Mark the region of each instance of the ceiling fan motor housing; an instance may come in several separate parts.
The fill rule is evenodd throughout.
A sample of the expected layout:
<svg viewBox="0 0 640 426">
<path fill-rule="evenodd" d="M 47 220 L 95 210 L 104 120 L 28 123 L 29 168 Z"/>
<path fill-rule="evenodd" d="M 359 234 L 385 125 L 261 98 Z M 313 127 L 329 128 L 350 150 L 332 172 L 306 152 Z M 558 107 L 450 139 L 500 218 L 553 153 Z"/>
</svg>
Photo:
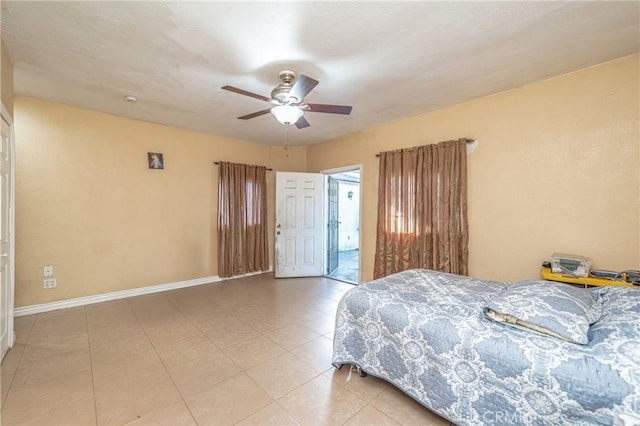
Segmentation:
<svg viewBox="0 0 640 426">
<path fill-rule="evenodd" d="M 289 103 L 296 103 L 300 101 L 297 99 L 289 99 L 289 93 L 294 84 L 296 79 L 296 75 L 294 71 L 290 70 L 283 70 L 279 72 L 279 77 L 282 81 L 282 83 L 275 87 L 271 93 L 271 97 L 276 100 L 282 104 Z"/>
</svg>

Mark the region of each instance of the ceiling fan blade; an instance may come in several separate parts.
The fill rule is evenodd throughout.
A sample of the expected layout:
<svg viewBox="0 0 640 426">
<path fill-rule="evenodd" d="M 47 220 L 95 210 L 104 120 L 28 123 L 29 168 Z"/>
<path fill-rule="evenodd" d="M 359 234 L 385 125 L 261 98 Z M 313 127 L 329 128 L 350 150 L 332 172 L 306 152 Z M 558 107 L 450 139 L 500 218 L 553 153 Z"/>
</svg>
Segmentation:
<svg viewBox="0 0 640 426">
<path fill-rule="evenodd" d="M 310 126 L 310 125 L 306 119 L 305 120 L 304 116 L 301 116 L 295 124 L 295 125 L 298 129 L 302 129 Z"/>
<path fill-rule="evenodd" d="M 245 120 L 253 118 L 269 113 L 271 110 L 271 108 L 267 108 L 269 109 L 266 109 L 249 114 L 239 117 L 237 118 L 240 119 Z"/>
<path fill-rule="evenodd" d="M 352 106 L 331 105 L 323 104 L 316 104 L 308 103 L 307 106 L 309 106 L 309 111 L 314 112 L 327 113 L 349 115 L 351 112 Z"/>
<path fill-rule="evenodd" d="M 271 98 L 270 98 L 257 94 L 241 89 L 231 86 L 226 85 L 222 87 L 221 88 L 221 89 L 226 90 L 243 95 L 251 97 L 268 102 L 271 102 Z"/>
<path fill-rule="evenodd" d="M 311 78 L 304 75 L 297 76 L 297 78 L 293 86 L 289 92 L 288 95 L 289 98 L 295 98 L 291 103 L 300 103 L 304 98 L 319 82 L 316 80 Z"/>
</svg>

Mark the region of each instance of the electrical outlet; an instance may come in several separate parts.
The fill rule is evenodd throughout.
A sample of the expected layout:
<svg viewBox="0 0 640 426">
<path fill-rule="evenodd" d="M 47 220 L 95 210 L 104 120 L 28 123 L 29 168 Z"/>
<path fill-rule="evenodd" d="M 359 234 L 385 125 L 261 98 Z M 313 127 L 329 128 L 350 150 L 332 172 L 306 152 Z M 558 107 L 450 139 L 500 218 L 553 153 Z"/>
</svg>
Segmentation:
<svg viewBox="0 0 640 426">
<path fill-rule="evenodd" d="M 53 276 L 53 266 L 51 265 L 45 265 L 43 269 L 43 273 L 44 277 L 49 277 Z"/>
<path fill-rule="evenodd" d="M 43 282 L 43 287 L 46 289 L 54 288 L 57 286 L 56 279 L 45 279 Z"/>
</svg>

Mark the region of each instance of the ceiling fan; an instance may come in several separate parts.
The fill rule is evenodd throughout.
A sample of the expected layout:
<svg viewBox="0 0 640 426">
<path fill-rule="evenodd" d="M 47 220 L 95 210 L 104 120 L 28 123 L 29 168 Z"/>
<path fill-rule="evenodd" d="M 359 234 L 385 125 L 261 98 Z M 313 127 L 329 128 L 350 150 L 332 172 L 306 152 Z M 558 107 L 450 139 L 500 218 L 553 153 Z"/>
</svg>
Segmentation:
<svg viewBox="0 0 640 426">
<path fill-rule="evenodd" d="M 260 116 L 271 112 L 280 123 L 287 125 L 294 124 L 299 129 L 305 128 L 310 126 L 309 122 L 303 116 L 304 112 L 314 112 L 349 115 L 352 109 L 351 106 L 334 105 L 307 103 L 303 103 L 304 99 L 319 82 L 316 80 L 304 75 L 296 76 L 295 72 L 290 70 L 283 70 L 279 72 L 279 77 L 282 82 L 272 90 L 270 98 L 231 86 L 225 85 L 222 89 L 258 99 L 272 104 L 276 106 L 239 117 L 238 119 L 246 120 Z"/>
</svg>

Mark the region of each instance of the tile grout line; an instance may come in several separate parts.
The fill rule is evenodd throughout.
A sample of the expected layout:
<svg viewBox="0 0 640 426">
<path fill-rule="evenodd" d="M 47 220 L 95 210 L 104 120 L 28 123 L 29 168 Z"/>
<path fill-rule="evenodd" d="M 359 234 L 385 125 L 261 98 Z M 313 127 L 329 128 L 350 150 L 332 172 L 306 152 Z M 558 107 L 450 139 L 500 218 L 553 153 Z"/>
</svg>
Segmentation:
<svg viewBox="0 0 640 426">
<path fill-rule="evenodd" d="M 24 342 L 24 347 L 20 355 L 15 369 L 13 373 L 8 387 L 7 386 L 6 396 L 1 405 L 0 411 L 3 409 L 10 392 L 12 386 L 15 379 L 16 374 L 21 364 L 28 344 L 37 319 L 37 314 L 30 327 L 26 338 Z M 14 345 L 16 343 L 14 340 Z"/>
<path fill-rule="evenodd" d="M 86 308 L 83 307 L 84 316 L 85 320 L 85 324 L 87 332 L 87 343 L 89 351 L 89 357 L 91 377 L 91 381 L 92 389 L 94 404 L 94 412 L 95 424 L 98 425 L 98 419 L 97 400 L 95 388 L 94 371 L 93 366 L 92 349 L 90 339 L 90 335 L 89 324 L 87 316 Z"/>
</svg>

